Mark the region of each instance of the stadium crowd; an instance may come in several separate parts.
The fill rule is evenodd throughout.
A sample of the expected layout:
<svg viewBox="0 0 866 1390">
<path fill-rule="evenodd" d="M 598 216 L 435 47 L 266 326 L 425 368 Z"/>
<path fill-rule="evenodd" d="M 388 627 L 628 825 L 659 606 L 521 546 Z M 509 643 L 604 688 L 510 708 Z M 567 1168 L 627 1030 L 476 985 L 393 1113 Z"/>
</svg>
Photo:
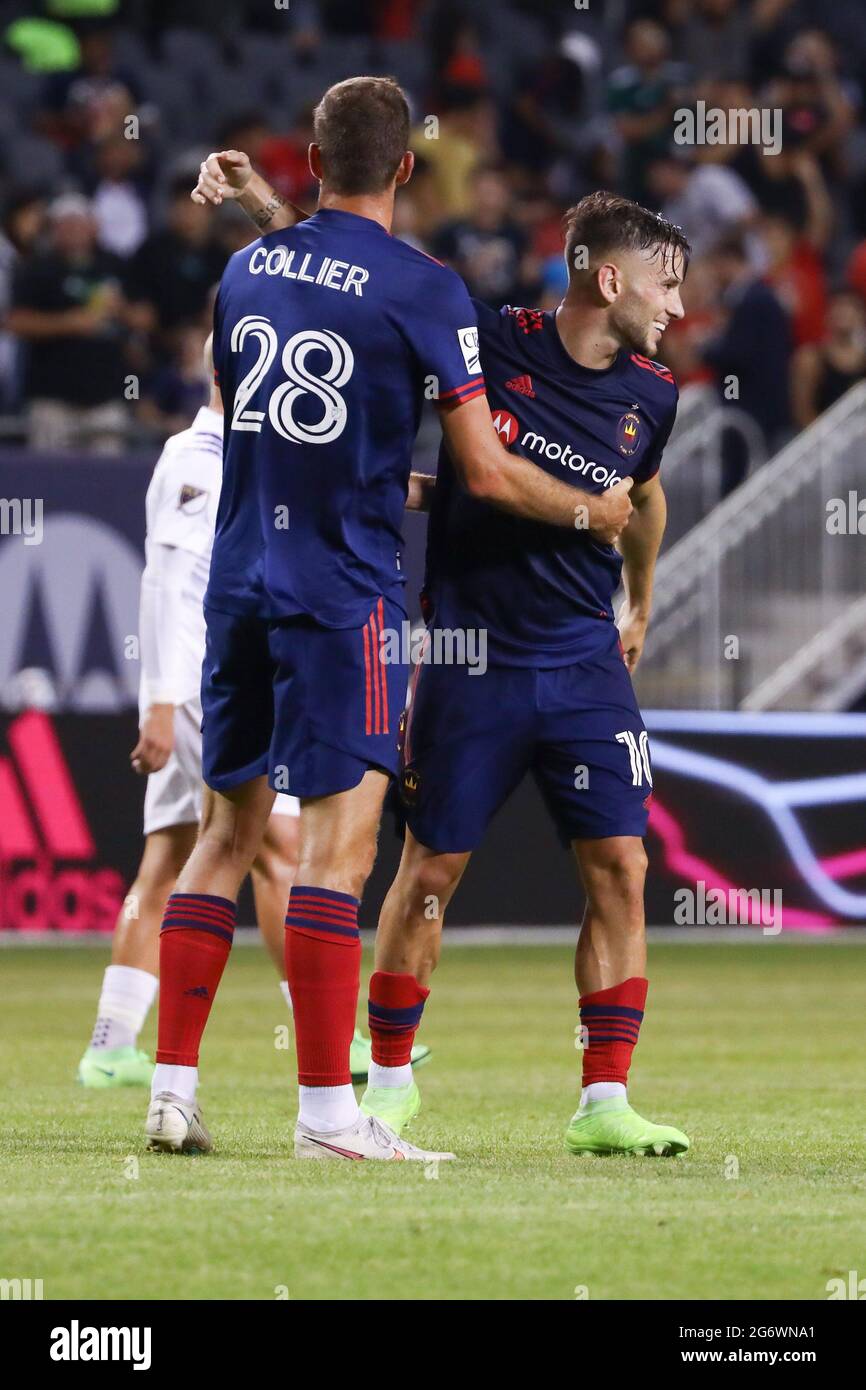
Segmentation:
<svg viewBox="0 0 866 1390">
<path fill-rule="evenodd" d="M 333 81 L 361 71 L 393 73 L 405 85 L 415 116 L 416 173 L 398 199 L 395 233 L 456 267 L 475 296 L 490 302 L 556 306 L 565 288 L 561 225 L 564 209 L 595 187 L 607 187 L 636 198 L 684 227 L 694 249 L 685 292 L 687 318 L 669 329 L 662 356 L 681 384 L 739 382 L 738 406 L 752 416 L 771 449 L 814 418 L 866 373 L 866 12 L 863 0 L 622 0 L 582 8 L 558 0 L 293 0 L 289 6 L 260 1 L 60 0 L 18 4 L 5 6 L 0 82 L 8 96 L 0 155 L 5 192 L 0 230 L 0 402 L 4 437 L 41 449 L 85 448 L 107 452 L 155 442 L 187 424 L 203 398 L 198 366 L 215 288 L 227 258 L 255 233 L 236 206 L 213 213 L 189 201 L 199 162 L 210 148 L 243 148 L 281 194 L 310 209 L 316 200 L 305 158 L 316 97 Z M 771 155 L 748 143 L 676 143 L 676 111 L 705 108 L 781 111 L 781 149 Z"/>
</svg>

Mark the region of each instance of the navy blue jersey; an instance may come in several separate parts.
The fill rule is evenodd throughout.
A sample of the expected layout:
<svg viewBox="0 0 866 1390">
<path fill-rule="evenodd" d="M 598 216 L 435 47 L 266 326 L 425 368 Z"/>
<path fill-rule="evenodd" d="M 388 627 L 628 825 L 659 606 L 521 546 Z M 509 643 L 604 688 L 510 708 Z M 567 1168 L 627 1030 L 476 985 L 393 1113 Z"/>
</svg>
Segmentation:
<svg viewBox="0 0 866 1390">
<path fill-rule="evenodd" d="M 425 396 L 441 403 L 464 402 L 483 392 L 475 312 L 463 283 L 454 272 L 395 238 L 373 220 L 328 208 L 293 228 L 268 234 L 232 257 L 221 283 L 214 315 L 214 360 L 225 406 L 224 471 L 206 604 L 229 613 L 285 618 L 302 614 L 329 628 L 361 627 L 379 597 L 402 602 L 401 531 L 413 445 Z"/>
<path fill-rule="evenodd" d="M 470 497 L 460 486 L 443 445 L 429 527 L 425 587 L 425 615 L 440 628 L 475 628 L 487 631 L 487 659 L 491 665 L 556 666 L 574 663 L 610 641 L 613 634 L 612 600 L 620 578 L 622 557 L 614 547 L 597 542 L 586 530 L 573 530 L 515 517 Z M 505 308 L 497 313 L 477 301 L 481 360 L 494 422 L 502 443 L 558 478 L 588 493 L 598 493 L 628 476 L 644 483 L 658 471 L 662 451 L 674 422 L 678 393 L 669 369 L 645 357 L 622 350 L 608 369 L 583 368 L 566 352 L 552 312 Z"/>
</svg>

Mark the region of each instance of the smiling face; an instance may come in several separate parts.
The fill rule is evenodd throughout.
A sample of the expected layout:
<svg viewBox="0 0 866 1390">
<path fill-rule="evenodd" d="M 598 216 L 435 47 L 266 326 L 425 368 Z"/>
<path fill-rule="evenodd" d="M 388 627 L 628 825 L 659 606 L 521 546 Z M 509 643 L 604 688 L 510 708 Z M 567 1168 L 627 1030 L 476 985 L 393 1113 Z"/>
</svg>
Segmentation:
<svg viewBox="0 0 866 1390">
<path fill-rule="evenodd" d="M 642 250 L 618 252 L 615 263 L 607 262 L 598 272 L 600 289 L 608 301 L 610 324 L 614 334 L 624 348 L 652 357 L 656 356 L 666 328 L 672 319 L 682 319 L 685 313 L 680 294 L 685 271 L 684 259 L 681 251 L 667 252 L 661 246 Z"/>
<path fill-rule="evenodd" d="M 570 283 L 565 302 L 580 310 L 607 342 L 652 357 L 656 354 L 669 321 L 685 315 L 679 292 L 688 266 L 690 247 L 682 228 L 634 202 L 603 189 L 586 196 L 565 214 L 565 256 Z"/>
</svg>

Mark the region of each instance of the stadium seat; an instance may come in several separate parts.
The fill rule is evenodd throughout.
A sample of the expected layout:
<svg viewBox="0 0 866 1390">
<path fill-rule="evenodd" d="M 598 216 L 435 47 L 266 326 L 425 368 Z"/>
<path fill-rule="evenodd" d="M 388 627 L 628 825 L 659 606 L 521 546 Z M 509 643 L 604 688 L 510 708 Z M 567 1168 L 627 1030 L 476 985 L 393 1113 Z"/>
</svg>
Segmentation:
<svg viewBox="0 0 866 1390">
<path fill-rule="evenodd" d="M 14 164 L 9 170 L 29 186 L 42 187 L 56 187 L 63 178 L 64 168 L 62 155 L 58 148 L 49 140 L 39 135 L 23 132 L 13 136 L 16 142 Z"/>
<path fill-rule="evenodd" d="M 161 50 L 164 58 L 171 68 L 180 72 L 208 72 L 221 63 L 221 55 L 219 46 L 212 36 L 204 30 L 177 28 L 167 30 L 162 38 Z"/>
</svg>

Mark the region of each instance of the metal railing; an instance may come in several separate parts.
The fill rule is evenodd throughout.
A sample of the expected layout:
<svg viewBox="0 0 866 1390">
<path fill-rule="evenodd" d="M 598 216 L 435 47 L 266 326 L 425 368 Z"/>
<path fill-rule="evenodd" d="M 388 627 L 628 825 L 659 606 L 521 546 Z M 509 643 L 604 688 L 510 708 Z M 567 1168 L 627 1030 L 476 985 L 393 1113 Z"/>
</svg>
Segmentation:
<svg viewBox="0 0 866 1390">
<path fill-rule="evenodd" d="M 709 386 L 691 386 L 683 391 L 675 427 L 664 454 L 662 473 L 668 505 L 668 517 L 662 551 L 668 551 L 694 526 L 710 513 L 720 500 L 721 490 L 723 437 L 726 432 L 739 435 L 744 449 L 745 471 L 747 476 L 766 461 L 766 451 L 762 432 L 752 418 L 736 407 L 720 405 L 715 389 Z"/>
<path fill-rule="evenodd" d="M 857 385 L 723 501 L 662 556 L 657 567 L 653 620 L 636 684 L 644 704 L 668 707 L 764 708 L 771 679 L 866 594 L 866 538 L 856 529 L 857 488 L 866 496 L 866 384 Z M 809 707 L 809 697 L 793 678 L 782 680 L 777 698 L 799 700 L 799 707 Z M 833 525 L 829 510 L 849 509 L 856 509 L 843 527 Z"/>
</svg>

